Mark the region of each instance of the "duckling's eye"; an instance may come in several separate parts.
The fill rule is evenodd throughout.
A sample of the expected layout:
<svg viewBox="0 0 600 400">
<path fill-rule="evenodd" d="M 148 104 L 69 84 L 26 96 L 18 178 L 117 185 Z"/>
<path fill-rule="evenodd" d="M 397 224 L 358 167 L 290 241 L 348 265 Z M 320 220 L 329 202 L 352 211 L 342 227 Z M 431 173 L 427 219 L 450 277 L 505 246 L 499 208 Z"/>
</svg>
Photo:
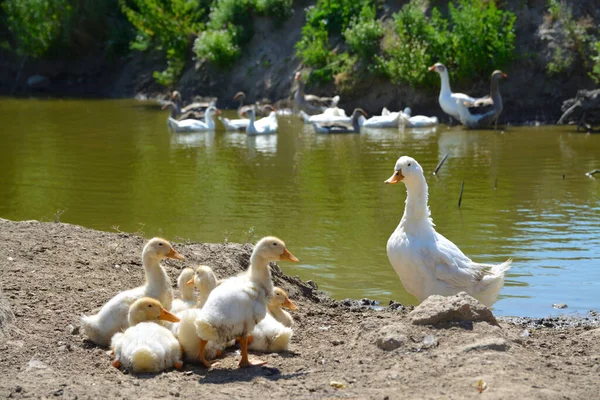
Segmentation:
<svg viewBox="0 0 600 400">
<path fill-rule="evenodd" d="M 159 246 L 163 246 L 163 243 L 161 242 L 159 242 Z"/>
<path fill-rule="evenodd" d="M 148 308 L 152 308 L 152 305 L 150 304 L 149 303 Z"/>
<path fill-rule="evenodd" d="M 411 163 L 408 163 L 407 166 L 410 167 L 411 165 Z"/>
<path fill-rule="evenodd" d="M 274 241 L 273 246 L 277 246 L 277 243 L 275 242 Z"/>
</svg>

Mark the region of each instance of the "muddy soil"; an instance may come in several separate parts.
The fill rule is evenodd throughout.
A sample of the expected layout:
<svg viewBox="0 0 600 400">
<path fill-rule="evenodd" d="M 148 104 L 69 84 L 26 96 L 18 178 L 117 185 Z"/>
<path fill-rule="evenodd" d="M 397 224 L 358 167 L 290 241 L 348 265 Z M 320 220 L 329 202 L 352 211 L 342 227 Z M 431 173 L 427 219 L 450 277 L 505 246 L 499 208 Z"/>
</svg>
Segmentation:
<svg viewBox="0 0 600 400">
<path fill-rule="evenodd" d="M 241 370 L 236 368 L 239 355 L 230 351 L 210 370 L 187 363 L 182 371 L 169 371 L 154 375 L 130 375 L 112 367 L 105 350 L 86 342 L 79 328 L 79 315 L 95 310 L 118 291 L 140 285 L 143 280 L 140 255 L 145 239 L 131 234 L 101 232 L 63 223 L 17 222 L 0 220 L 0 398 L 55 398 L 76 399 L 99 398 L 168 398 L 209 396 L 213 399 L 318 398 L 390 399 L 411 398 L 474 398 L 482 390 L 485 398 L 598 398 L 600 377 L 600 322 L 596 313 L 584 318 L 534 320 L 525 318 L 499 320 L 499 324 L 456 320 L 436 325 L 414 325 L 414 312 L 432 312 L 423 304 L 414 311 L 397 303 L 384 307 L 373 307 L 368 300 L 336 302 L 317 290 L 315 284 L 284 275 L 277 266 L 272 267 L 275 283 L 285 288 L 301 309 L 294 314 L 295 323 L 290 353 L 259 355 L 268 365 Z M 186 257 L 185 261 L 165 261 L 163 265 L 174 282 L 180 270 L 186 266 L 210 264 L 221 278 L 240 272 L 247 267 L 252 246 L 235 244 L 174 243 L 174 247 Z M 292 242 L 286 245 L 301 259 Z"/>
</svg>

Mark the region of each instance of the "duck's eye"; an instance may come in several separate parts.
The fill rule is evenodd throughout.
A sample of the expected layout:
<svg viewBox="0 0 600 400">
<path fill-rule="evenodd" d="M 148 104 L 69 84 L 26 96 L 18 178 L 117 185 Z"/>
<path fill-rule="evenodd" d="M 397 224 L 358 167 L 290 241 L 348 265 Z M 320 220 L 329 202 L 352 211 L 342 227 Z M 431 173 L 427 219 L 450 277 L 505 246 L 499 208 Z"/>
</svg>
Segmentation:
<svg viewBox="0 0 600 400">
<path fill-rule="evenodd" d="M 411 163 L 408 163 L 407 166 L 410 167 L 411 165 Z"/>
<path fill-rule="evenodd" d="M 273 246 L 277 246 L 277 245 L 276 241 L 274 244 L 273 242 Z"/>
<path fill-rule="evenodd" d="M 148 308 L 151 308 L 153 306 L 150 304 L 148 304 Z"/>
<path fill-rule="evenodd" d="M 159 246 L 163 246 L 163 243 L 161 242 L 159 242 Z"/>
</svg>

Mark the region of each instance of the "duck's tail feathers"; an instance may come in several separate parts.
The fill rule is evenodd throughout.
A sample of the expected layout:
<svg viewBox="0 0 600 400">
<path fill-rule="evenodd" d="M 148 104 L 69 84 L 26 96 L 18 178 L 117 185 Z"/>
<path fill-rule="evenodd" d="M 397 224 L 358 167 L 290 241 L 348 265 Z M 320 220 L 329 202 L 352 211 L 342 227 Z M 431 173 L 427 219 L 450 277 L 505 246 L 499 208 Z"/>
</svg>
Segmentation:
<svg viewBox="0 0 600 400">
<path fill-rule="evenodd" d="M 197 319 L 195 322 L 196 331 L 199 337 L 204 340 L 217 342 L 219 338 L 216 330 L 211 324 L 207 322 L 202 319 Z"/>
<path fill-rule="evenodd" d="M 98 328 L 99 326 L 99 314 L 89 315 L 91 316 L 83 315 L 81 317 L 81 324 L 84 335 L 90 340 L 98 345 L 104 346 L 108 344 L 105 341 Z"/>
<path fill-rule="evenodd" d="M 511 268 L 512 260 L 513 259 L 509 259 L 503 263 L 491 266 L 491 274 L 496 276 L 503 275 Z"/>
<path fill-rule="evenodd" d="M 293 330 L 287 327 L 281 331 L 272 341 L 270 347 L 270 351 L 277 352 L 286 351 L 289 349 L 289 345 L 293 334 Z"/>
<path fill-rule="evenodd" d="M 158 372 L 159 368 L 158 364 L 158 358 L 147 345 L 135 350 L 132 356 L 132 363 L 134 371 L 139 372 Z"/>
</svg>

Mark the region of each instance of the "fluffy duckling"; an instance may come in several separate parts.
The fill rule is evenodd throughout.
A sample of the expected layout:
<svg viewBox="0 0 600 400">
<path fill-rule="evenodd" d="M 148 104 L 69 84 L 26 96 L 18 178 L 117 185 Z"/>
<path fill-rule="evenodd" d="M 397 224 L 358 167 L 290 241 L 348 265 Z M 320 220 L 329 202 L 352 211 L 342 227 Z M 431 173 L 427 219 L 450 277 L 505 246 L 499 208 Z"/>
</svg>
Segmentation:
<svg viewBox="0 0 600 400">
<path fill-rule="evenodd" d="M 173 322 L 179 322 L 178 318 L 163 307 L 160 302 L 152 298 L 144 297 L 134 302 L 129 309 L 128 319 L 130 327 L 124 332 L 115 333 L 111 341 L 111 348 L 115 357 L 112 365 L 117 368 L 122 366 L 135 372 L 145 372 L 156 373 L 173 366 L 178 369 L 183 367 L 181 346 L 171 331 L 153 321 L 163 320 Z"/>
<path fill-rule="evenodd" d="M 268 299 L 273 296 L 273 287 L 269 262 L 279 260 L 288 260 L 294 262 L 300 261 L 288 251 L 283 241 L 274 237 L 265 237 L 258 242 L 252 253 L 248 270 L 241 275 L 227 279 L 214 289 L 205 304 L 199 317 L 195 323 L 197 332 L 200 339 L 200 360 L 206 367 L 210 367 L 211 362 L 207 361 L 204 353 L 207 342 L 212 341 L 218 344 L 224 344 L 239 337 L 241 352 L 240 367 L 265 364 L 261 361 L 252 364 L 248 358 L 248 336 L 252 331 L 255 325 L 266 316 Z"/>
<path fill-rule="evenodd" d="M 175 250 L 169 242 L 161 238 L 152 238 L 145 246 L 142 253 L 142 261 L 145 274 L 145 284 L 137 288 L 121 292 L 108 301 L 100 310 L 98 314 L 82 317 L 82 327 L 85 334 L 91 341 L 101 346 L 107 346 L 115 333 L 128 327 L 128 314 L 130 306 L 137 300 L 143 297 L 151 297 L 161 302 L 167 309 L 171 308 L 173 297 L 170 278 L 158 262 L 165 258 L 184 260 L 183 256 Z"/>
<path fill-rule="evenodd" d="M 255 326 L 251 334 L 252 340 L 248 347 L 251 350 L 266 352 L 276 352 L 287 351 L 293 334 L 291 327 L 293 324 L 293 320 L 290 314 L 281 307 L 285 307 L 293 310 L 297 310 L 297 306 L 290 300 L 286 292 L 279 287 L 275 287 L 273 296 L 269 302 L 268 307 L 268 312 L 265 317 Z"/>
<path fill-rule="evenodd" d="M 187 285 L 194 286 L 199 290 L 198 301 L 196 307 L 185 310 L 178 314 L 180 320 L 179 324 L 175 325 L 175 333 L 183 349 L 187 361 L 195 362 L 199 361 L 200 339 L 197 333 L 195 325 L 196 320 L 201 314 L 201 309 L 212 291 L 219 284 L 212 269 L 207 266 L 199 266 L 194 275 L 187 283 Z M 207 358 L 211 359 L 215 358 L 223 347 L 213 342 L 209 342 L 205 349 Z"/>
<path fill-rule="evenodd" d="M 389 260 L 406 290 L 421 301 L 434 294 L 448 296 L 464 291 L 489 307 L 495 302 L 504 282 L 505 273 L 510 268 L 511 260 L 495 265 L 477 263 L 468 258 L 456 245 L 435 230 L 428 205 L 428 188 L 422 168 L 416 160 L 406 155 L 397 160 L 394 173 L 385 183 L 392 184 L 403 182 L 407 190 L 405 210 L 400 223 L 387 242 L 387 252 Z"/>
<path fill-rule="evenodd" d="M 181 295 L 181 299 L 174 299 L 170 311 L 175 314 L 176 314 L 186 309 L 196 306 L 197 300 L 194 292 L 194 288 L 193 281 L 191 285 L 187 283 L 194 278 L 194 270 L 191 268 L 185 268 L 180 274 L 177 281 L 178 285 Z"/>
<path fill-rule="evenodd" d="M 273 296 L 269 302 L 268 307 L 268 311 L 276 320 L 282 324 L 287 327 L 291 327 L 294 322 L 292 316 L 286 311 L 282 308 L 287 308 L 293 311 L 297 310 L 298 308 L 289 298 L 287 292 L 281 288 L 275 287 Z"/>
</svg>

